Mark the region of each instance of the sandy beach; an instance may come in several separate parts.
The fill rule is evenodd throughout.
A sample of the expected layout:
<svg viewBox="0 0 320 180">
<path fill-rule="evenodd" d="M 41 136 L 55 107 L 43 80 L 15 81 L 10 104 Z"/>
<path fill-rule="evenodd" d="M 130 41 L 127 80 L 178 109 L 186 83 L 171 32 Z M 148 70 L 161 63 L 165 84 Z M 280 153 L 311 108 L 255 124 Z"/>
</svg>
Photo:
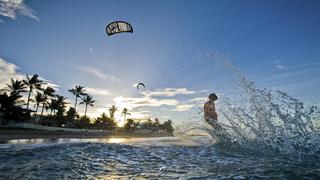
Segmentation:
<svg viewBox="0 0 320 180">
<path fill-rule="evenodd" d="M 75 132 L 57 131 L 53 131 L 35 130 L 31 129 L 15 128 L 1 128 L 0 131 L 0 142 L 2 141 L 6 141 L 16 139 L 25 139 L 46 138 L 50 139 L 57 138 L 77 138 L 81 139 L 100 138 L 123 137 L 127 138 L 128 137 L 144 137 L 142 138 L 151 137 L 157 137 L 170 136 L 168 135 L 161 134 L 157 133 L 139 134 L 130 133 L 132 134 L 126 133 L 118 133 L 102 132 L 104 131 L 98 132 Z"/>
</svg>

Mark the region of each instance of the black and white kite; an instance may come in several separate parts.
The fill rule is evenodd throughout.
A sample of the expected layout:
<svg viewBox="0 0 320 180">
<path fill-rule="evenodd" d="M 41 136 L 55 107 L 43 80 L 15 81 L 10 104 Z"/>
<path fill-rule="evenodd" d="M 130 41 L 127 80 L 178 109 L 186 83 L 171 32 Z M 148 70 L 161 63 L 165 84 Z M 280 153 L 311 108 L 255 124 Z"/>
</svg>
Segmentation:
<svg viewBox="0 0 320 180">
<path fill-rule="evenodd" d="M 133 29 L 131 25 L 129 23 L 122 21 L 117 21 L 113 22 L 106 26 L 106 32 L 109 36 L 119 33 L 128 32 L 133 33 Z"/>
</svg>

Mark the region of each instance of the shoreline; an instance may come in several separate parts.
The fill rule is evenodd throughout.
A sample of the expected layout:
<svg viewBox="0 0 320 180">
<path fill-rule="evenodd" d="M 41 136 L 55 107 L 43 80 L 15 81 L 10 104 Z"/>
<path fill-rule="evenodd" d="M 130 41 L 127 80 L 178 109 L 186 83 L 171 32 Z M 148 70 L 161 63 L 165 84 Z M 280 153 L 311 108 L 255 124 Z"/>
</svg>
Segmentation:
<svg viewBox="0 0 320 180">
<path fill-rule="evenodd" d="M 8 129 L 10 128 L 2 129 L 0 127 L 0 141 L 5 142 L 5 141 L 23 139 L 51 139 L 66 138 L 85 139 L 106 138 L 143 138 L 164 137 L 174 137 L 173 135 L 165 134 L 149 133 L 145 134 L 125 133 L 118 133 L 96 132 L 78 132 L 56 131 L 50 131 L 40 130 L 16 128 Z"/>
</svg>

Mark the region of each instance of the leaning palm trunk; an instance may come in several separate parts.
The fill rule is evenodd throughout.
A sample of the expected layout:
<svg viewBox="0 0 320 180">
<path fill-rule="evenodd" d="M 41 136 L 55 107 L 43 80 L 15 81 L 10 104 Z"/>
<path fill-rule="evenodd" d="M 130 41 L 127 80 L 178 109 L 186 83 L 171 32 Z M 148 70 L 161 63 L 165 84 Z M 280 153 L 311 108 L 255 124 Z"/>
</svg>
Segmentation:
<svg viewBox="0 0 320 180">
<path fill-rule="evenodd" d="M 28 107 L 29 107 L 29 103 L 32 90 L 31 87 L 28 95 L 27 104 L 27 108 L 25 109 L 29 110 Z"/>
<path fill-rule="evenodd" d="M 85 116 L 86 118 L 87 109 L 87 105 L 86 103 L 85 110 Z"/>
<path fill-rule="evenodd" d="M 75 103 L 74 108 L 76 112 L 77 99 L 77 95 L 75 99 Z"/>
<path fill-rule="evenodd" d="M 36 115 L 38 110 L 39 104 L 37 104 L 35 112 L 35 116 Z"/>
<path fill-rule="evenodd" d="M 45 107 L 45 103 L 43 103 L 41 114 L 40 116 L 42 120 L 44 108 Z"/>
<path fill-rule="evenodd" d="M 39 104 L 37 104 L 35 112 L 35 115 L 37 115 L 37 111 L 38 111 Z M 33 122 L 35 125 L 35 120 L 36 116 L 34 118 L 34 122 Z"/>
</svg>

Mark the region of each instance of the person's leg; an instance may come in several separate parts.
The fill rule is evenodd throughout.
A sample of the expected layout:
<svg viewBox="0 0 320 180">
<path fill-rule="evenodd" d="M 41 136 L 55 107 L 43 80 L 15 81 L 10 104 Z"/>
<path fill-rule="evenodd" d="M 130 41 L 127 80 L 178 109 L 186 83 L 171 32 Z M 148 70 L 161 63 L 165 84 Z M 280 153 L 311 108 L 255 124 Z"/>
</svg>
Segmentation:
<svg viewBox="0 0 320 180">
<path fill-rule="evenodd" d="M 216 119 L 209 118 L 207 121 L 208 125 L 209 124 L 214 128 L 218 130 L 221 130 L 222 129 L 220 125 L 218 123 Z"/>
</svg>

